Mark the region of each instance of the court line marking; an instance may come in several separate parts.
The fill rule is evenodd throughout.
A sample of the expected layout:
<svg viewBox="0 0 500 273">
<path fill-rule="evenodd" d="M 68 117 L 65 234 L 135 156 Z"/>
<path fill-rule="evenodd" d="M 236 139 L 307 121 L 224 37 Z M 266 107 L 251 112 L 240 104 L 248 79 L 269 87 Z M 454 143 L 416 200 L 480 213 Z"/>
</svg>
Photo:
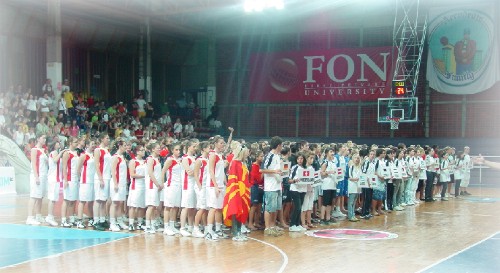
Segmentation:
<svg viewBox="0 0 500 273">
<path fill-rule="evenodd" d="M 98 246 L 103 245 L 114 242 L 120 241 L 120 240 L 132 238 L 140 235 L 141 234 L 137 234 L 133 236 L 124 237 L 119 239 L 113 240 L 106 242 L 88 246 L 80 248 L 62 252 L 50 255 L 44 257 L 40 257 L 35 259 L 32 259 L 18 263 L 1 267 L 0 268 L 1 269 L 13 267 L 26 263 L 27 263 L 43 259 L 47 259 L 56 257 L 69 253 L 85 249 Z"/>
<path fill-rule="evenodd" d="M 415 273 L 418 273 L 423 272 L 441 263 L 466 251 L 490 239 L 491 239 L 497 235 L 500 234 L 500 231 L 497 231 L 488 237 L 473 244 L 442 259 L 420 270 Z"/>
<path fill-rule="evenodd" d="M 257 239 L 249 237 L 246 238 L 253 240 L 254 240 L 261 243 L 271 247 L 278 251 L 281 255 L 283 257 L 283 261 L 282 265 L 278 271 L 276 272 L 280 273 L 284 272 L 284 270 L 286 267 L 288 263 L 288 257 L 285 252 L 281 250 L 281 249 L 274 245 Z"/>
</svg>

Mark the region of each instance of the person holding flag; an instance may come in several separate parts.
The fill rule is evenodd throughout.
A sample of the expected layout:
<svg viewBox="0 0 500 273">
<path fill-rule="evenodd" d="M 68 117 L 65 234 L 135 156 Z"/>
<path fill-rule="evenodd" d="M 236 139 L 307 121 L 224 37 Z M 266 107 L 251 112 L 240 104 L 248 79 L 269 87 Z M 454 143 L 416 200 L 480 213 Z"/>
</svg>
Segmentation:
<svg viewBox="0 0 500 273">
<path fill-rule="evenodd" d="M 249 216 L 250 204 L 249 171 L 245 163 L 249 154 L 249 150 L 236 141 L 231 142 L 231 149 L 234 156 L 229 167 L 228 176 L 228 181 L 224 198 L 223 214 L 225 226 L 232 226 L 233 241 L 248 241 L 247 237 L 241 233 L 241 225 L 246 222 Z"/>
</svg>

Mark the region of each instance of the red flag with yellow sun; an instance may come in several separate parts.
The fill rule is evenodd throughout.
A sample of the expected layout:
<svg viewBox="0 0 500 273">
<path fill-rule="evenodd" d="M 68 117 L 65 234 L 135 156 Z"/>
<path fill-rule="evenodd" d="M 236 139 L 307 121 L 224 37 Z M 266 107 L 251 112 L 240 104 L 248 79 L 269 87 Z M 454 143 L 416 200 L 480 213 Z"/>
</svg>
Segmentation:
<svg viewBox="0 0 500 273">
<path fill-rule="evenodd" d="M 232 160 L 228 173 L 228 180 L 225 197 L 224 198 L 224 205 L 223 209 L 224 223 L 227 227 L 232 225 L 232 216 L 235 215 L 237 220 L 241 223 L 245 223 L 249 215 L 250 203 L 249 176 L 248 170 L 245 164 L 238 160 Z"/>
</svg>

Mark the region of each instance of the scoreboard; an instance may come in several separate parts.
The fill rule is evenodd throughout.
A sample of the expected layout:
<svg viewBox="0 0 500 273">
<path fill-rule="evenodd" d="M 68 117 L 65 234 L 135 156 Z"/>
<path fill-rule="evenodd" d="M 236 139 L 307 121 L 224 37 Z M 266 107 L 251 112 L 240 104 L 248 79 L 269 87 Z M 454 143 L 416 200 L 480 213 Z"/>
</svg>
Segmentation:
<svg viewBox="0 0 500 273">
<path fill-rule="evenodd" d="M 407 93 L 406 84 L 404 80 L 393 80 L 392 83 L 392 96 L 395 97 L 402 97 L 406 96 Z"/>
</svg>

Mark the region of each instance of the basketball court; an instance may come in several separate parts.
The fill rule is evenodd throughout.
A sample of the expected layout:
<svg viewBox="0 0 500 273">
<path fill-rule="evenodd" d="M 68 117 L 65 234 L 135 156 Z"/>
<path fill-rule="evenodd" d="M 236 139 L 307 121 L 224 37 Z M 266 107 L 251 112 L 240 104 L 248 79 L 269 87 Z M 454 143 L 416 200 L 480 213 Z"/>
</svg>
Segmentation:
<svg viewBox="0 0 500 273">
<path fill-rule="evenodd" d="M 500 228 L 500 187 L 477 186 L 470 189 L 471 197 L 451 198 L 449 202 L 439 201 L 408 207 L 403 211 L 395 212 L 354 223 L 343 220 L 331 226 L 321 226 L 305 233 L 290 233 L 286 230 L 284 237 L 264 237 L 262 231 L 255 231 L 249 234 L 250 240 L 246 242 L 235 242 L 228 240 L 213 242 L 197 238 L 169 237 L 162 234 L 145 234 L 141 232 L 105 232 L 41 226 L 24 226 L 27 196 L 2 196 L 0 203 L 0 256 L 0 272 L 105 272 L 309 272 L 323 272 L 329 269 L 336 271 L 365 272 L 497 272 L 500 254 L 499 234 Z"/>
</svg>

